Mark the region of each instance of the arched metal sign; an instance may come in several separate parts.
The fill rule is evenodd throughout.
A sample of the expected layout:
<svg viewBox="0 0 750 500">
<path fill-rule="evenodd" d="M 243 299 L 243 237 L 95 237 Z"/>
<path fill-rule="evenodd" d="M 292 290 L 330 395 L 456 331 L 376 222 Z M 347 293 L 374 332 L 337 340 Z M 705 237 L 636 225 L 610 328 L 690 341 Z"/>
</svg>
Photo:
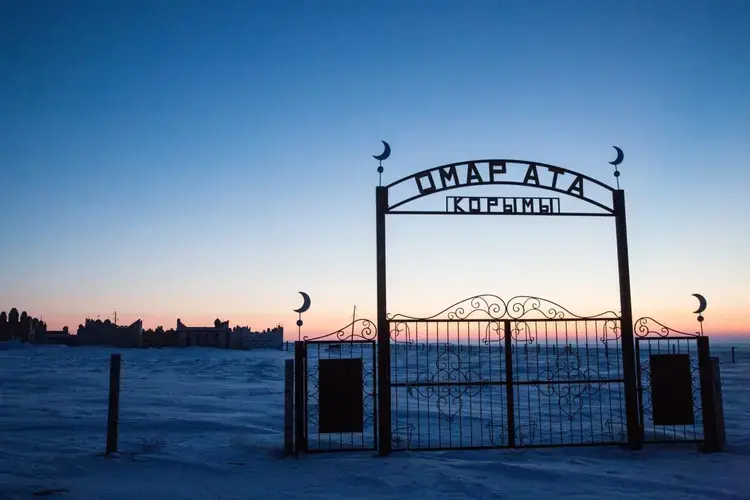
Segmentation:
<svg viewBox="0 0 750 500">
<path fill-rule="evenodd" d="M 543 163 L 508 159 L 485 159 L 448 164 L 415 173 L 385 186 L 389 193 L 388 214 L 462 214 L 521 215 L 614 216 L 614 211 L 612 196 L 613 188 L 595 179 L 571 170 Z M 435 209 L 410 210 L 402 208 L 421 198 L 456 189 L 493 185 L 520 186 L 545 191 L 545 196 L 454 196 L 446 195 L 444 207 L 440 205 Z M 580 200 L 595 208 L 595 212 L 586 212 L 567 209 L 560 197 Z"/>
<path fill-rule="evenodd" d="M 386 215 L 490 215 L 558 217 L 563 216 L 586 216 L 611 217 L 615 219 L 620 298 L 622 378 L 628 443 L 633 448 L 639 447 L 641 442 L 639 422 L 628 254 L 626 219 L 624 191 L 575 171 L 541 162 L 509 159 L 486 159 L 453 163 L 423 170 L 376 189 L 377 320 L 378 342 L 378 448 L 381 454 L 389 454 L 393 444 L 391 420 L 391 335 L 387 308 L 386 255 Z M 539 195 L 532 196 L 485 192 L 492 186 L 522 187 L 537 191 Z M 485 191 L 474 196 L 457 196 L 453 194 L 460 188 L 470 188 Z M 386 154 L 374 157 L 382 163 L 378 168 L 379 175 L 383 173 L 382 161 L 390 155 L 391 149 L 385 142 Z M 616 168 L 622 160 L 621 150 L 617 147 L 618 157 L 612 164 Z M 509 329 L 505 337 L 508 356 L 511 350 Z M 508 424 L 508 433 L 512 435 L 514 431 L 511 418 Z M 508 411 L 512 412 L 512 393 L 510 393 Z M 615 176 L 619 178 L 619 171 L 615 170 Z M 569 352 L 563 348 L 560 352 Z M 424 198 L 424 203 L 417 202 Z"/>
</svg>

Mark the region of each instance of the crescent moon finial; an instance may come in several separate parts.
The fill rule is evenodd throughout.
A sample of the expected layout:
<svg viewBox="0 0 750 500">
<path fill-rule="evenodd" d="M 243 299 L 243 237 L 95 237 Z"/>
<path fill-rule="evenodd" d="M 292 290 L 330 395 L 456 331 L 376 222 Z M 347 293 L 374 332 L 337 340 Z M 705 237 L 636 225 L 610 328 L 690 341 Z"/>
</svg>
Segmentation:
<svg viewBox="0 0 750 500">
<path fill-rule="evenodd" d="M 694 293 L 693 296 L 697 298 L 699 302 L 699 306 L 697 310 L 694 311 L 695 314 L 701 314 L 705 311 L 707 306 L 707 302 L 704 296 L 700 294 Z"/>
<path fill-rule="evenodd" d="M 624 154 L 622 150 L 622 149 L 617 146 L 613 146 L 617 153 L 617 155 L 616 159 L 608 163 L 616 167 L 619 166 L 622 162 L 624 158 Z"/>
<path fill-rule="evenodd" d="M 382 166 L 382 161 L 386 160 L 390 156 L 391 152 L 391 148 L 389 144 L 385 141 L 380 140 L 384 146 L 384 151 L 379 155 L 373 155 L 373 157 L 379 161 L 379 165 L 377 169 L 379 176 L 379 186 L 383 185 L 382 184 L 382 174 L 384 170 Z"/>
<path fill-rule="evenodd" d="M 389 145 L 386 141 L 380 141 L 383 143 L 384 147 L 384 152 L 379 155 L 373 155 L 374 158 L 381 162 L 385 160 L 390 156 L 391 150 L 390 146 Z"/>
<path fill-rule="evenodd" d="M 307 311 L 311 305 L 311 301 L 309 296 L 307 293 L 300 291 L 301 292 L 297 292 L 303 297 L 303 303 L 301 307 L 297 309 L 294 309 L 294 312 L 301 314 Z"/>
</svg>

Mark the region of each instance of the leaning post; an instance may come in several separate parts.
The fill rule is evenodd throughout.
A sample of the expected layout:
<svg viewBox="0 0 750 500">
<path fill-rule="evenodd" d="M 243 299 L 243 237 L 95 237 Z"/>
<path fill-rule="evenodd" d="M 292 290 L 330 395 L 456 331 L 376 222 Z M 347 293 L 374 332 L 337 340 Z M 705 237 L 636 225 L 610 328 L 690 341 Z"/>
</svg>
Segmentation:
<svg viewBox="0 0 750 500">
<path fill-rule="evenodd" d="M 637 381 L 633 323 L 630 281 L 625 199 L 623 190 L 619 189 L 613 191 L 613 206 L 615 219 L 621 314 L 621 335 L 626 417 L 629 448 L 634 449 L 640 449 L 642 445 L 642 434 L 640 429 L 638 409 Z"/>
</svg>

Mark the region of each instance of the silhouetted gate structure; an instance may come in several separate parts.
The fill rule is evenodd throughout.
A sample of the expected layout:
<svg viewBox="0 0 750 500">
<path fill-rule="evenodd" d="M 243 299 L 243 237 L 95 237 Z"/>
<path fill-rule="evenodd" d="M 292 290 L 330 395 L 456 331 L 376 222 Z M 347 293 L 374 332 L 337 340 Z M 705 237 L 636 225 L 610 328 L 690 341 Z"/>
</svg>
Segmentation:
<svg viewBox="0 0 750 500">
<path fill-rule="evenodd" d="M 433 449 L 502 446 L 566 445 L 621 442 L 623 424 L 631 449 L 640 447 L 640 436 L 624 190 L 619 189 L 619 165 L 624 156 L 618 147 L 614 173 L 618 180 L 617 189 L 576 171 L 540 162 L 510 159 L 484 159 L 452 163 L 423 170 L 376 188 L 376 250 L 378 353 L 378 451 L 385 456 L 395 447 Z M 526 316 L 523 305 L 501 302 L 483 322 L 461 321 L 460 314 L 441 322 L 434 318 L 389 317 L 387 302 L 386 218 L 397 215 L 440 216 L 472 216 L 611 217 L 614 221 L 619 284 L 619 313 L 600 317 L 561 317 L 545 314 L 535 320 Z M 426 336 L 429 327 L 431 340 L 422 341 L 428 354 L 417 356 L 410 335 Z M 496 186 L 527 189 L 528 193 L 503 193 L 487 196 L 486 188 Z M 591 397 L 601 398 L 602 411 L 586 407 Z M 605 329 L 604 342 L 594 341 L 596 329 Z M 423 412 L 422 405 L 434 406 L 434 418 Z M 467 403 L 470 407 L 469 426 L 463 420 Z M 376 159 L 383 160 L 391 153 L 388 145 L 385 152 Z M 609 339 L 605 331 L 610 323 L 614 338 Z M 494 334 L 481 332 L 482 328 L 496 329 Z M 483 337 L 486 341 L 485 352 L 480 354 Z M 440 203 L 429 204 L 428 197 Z M 422 435 L 426 426 L 429 437 Z"/>
<path fill-rule="evenodd" d="M 297 450 L 306 452 L 333 451 L 377 450 L 376 347 L 377 328 L 370 320 L 360 319 L 337 331 L 316 338 L 306 338 L 295 345 L 296 373 L 303 375 L 297 378 L 296 394 L 297 417 L 296 442 Z"/>
<path fill-rule="evenodd" d="M 644 443 L 691 442 L 704 444 L 711 450 L 720 449 L 723 444 L 723 417 L 718 417 L 722 420 L 717 427 L 716 398 L 720 398 L 720 388 L 712 385 L 719 382 L 714 378 L 718 357 L 713 361 L 710 354 L 709 339 L 700 333 L 688 333 L 674 330 L 649 317 L 642 317 L 635 322 L 636 348 L 641 438 Z"/>
<path fill-rule="evenodd" d="M 423 170 L 376 189 L 377 321 L 359 320 L 335 333 L 295 343 L 295 444 L 298 451 L 377 450 L 383 456 L 395 449 L 453 449 L 589 445 L 626 443 L 635 450 L 644 442 L 703 441 L 706 449 L 717 450 L 724 444 L 718 368 L 711 363 L 707 337 L 682 333 L 663 327 L 655 332 L 641 322 L 636 345 L 632 313 L 624 191 L 577 172 L 545 163 L 507 159 L 488 159 L 448 164 Z M 457 215 L 575 217 L 610 217 L 614 219 L 619 288 L 619 313 L 609 312 L 591 316 L 578 316 L 558 304 L 537 297 L 517 296 L 506 301 L 492 294 L 471 297 L 427 318 L 387 313 L 386 219 L 388 215 Z M 535 189 L 541 196 L 465 196 L 460 189 L 496 185 Z M 450 190 L 435 208 L 420 201 Z M 617 147 L 618 157 L 614 162 L 616 179 L 623 152 Z M 391 153 L 386 143 L 386 151 L 375 158 L 382 161 Z M 705 309 L 705 298 L 698 296 L 701 303 L 698 313 Z"/>
<path fill-rule="evenodd" d="M 507 302 L 493 294 L 466 299 L 431 317 L 417 318 L 401 315 L 389 316 L 391 343 L 391 401 L 392 449 L 455 449 L 609 444 L 626 442 L 623 376 L 620 339 L 620 317 L 611 312 L 589 317 L 577 316 L 555 303 L 533 297 L 515 297 Z"/>
</svg>

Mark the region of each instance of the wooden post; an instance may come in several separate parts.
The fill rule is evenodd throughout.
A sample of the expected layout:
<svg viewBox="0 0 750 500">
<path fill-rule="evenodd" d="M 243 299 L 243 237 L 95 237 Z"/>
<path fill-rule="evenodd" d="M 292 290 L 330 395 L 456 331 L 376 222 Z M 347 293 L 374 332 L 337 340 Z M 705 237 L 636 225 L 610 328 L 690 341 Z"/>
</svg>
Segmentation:
<svg viewBox="0 0 750 500">
<path fill-rule="evenodd" d="M 390 376 L 390 334 L 387 316 L 386 293 L 387 284 L 386 261 L 386 215 L 388 207 L 388 187 L 377 186 L 376 191 L 376 270 L 377 292 L 377 326 L 378 330 L 377 339 L 378 356 L 377 377 L 378 385 L 377 389 L 378 403 L 378 451 L 381 456 L 387 456 L 391 450 L 391 399 Z"/>
<path fill-rule="evenodd" d="M 618 189 L 613 192 L 613 206 L 615 219 L 621 314 L 621 338 L 626 418 L 629 448 L 634 449 L 642 448 L 641 431 L 639 421 L 636 366 L 630 282 L 628 245 L 624 191 Z"/>
<path fill-rule="evenodd" d="M 118 449 L 119 402 L 121 365 L 121 354 L 112 354 L 110 360 L 110 381 L 106 444 L 106 454 L 116 453 Z"/>
<path fill-rule="evenodd" d="M 736 362 L 735 353 L 735 347 L 731 347 L 731 357 L 732 363 L 734 363 Z"/>
<path fill-rule="evenodd" d="M 284 455 L 288 456 L 294 453 L 294 389 L 294 359 L 287 359 L 285 362 L 285 408 L 284 431 Z"/>
</svg>

